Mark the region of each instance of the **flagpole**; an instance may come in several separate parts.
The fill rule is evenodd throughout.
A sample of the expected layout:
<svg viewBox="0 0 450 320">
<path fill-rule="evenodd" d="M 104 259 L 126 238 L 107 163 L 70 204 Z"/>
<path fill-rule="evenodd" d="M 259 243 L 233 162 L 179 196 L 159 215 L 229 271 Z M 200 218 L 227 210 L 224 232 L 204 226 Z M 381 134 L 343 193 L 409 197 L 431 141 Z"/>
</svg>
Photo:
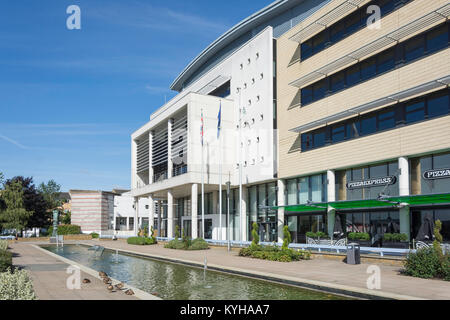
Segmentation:
<svg viewBox="0 0 450 320">
<path fill-rule="evenodd" d="M 222 227 L 222 145 L 221 124 L 221 117 L 222 119 L 221 110 L 221 100 L 220 102 L 219 117 L 218 121 L 219 121 L 218 129 L 219 149 L 219 240 L 222 240 L 222 232 L 223 234 Z"/>
<path fill-rule="evenodd" d="M 203 239 L 205 239 L 204 226 L 204 216 L 205 212 L 204 201 L 204 126 L 203 113 L 203 109 L 201 110 L 202 116 L 202 149 L 201 158 L 202 156 L 201 173 L 202 182 L 201 191 L 202 211 L 202 221 L 201 226 L 202 224 L 202 230 L 201 234 Z"/>
<path fill-rule="evenodd" d="M 243 237 L 242 236 L 242 199 L 243 194 L 242 185 L 242 151 L 243 153 L 242 146 L 242 108 L 241 93 L 242 89 L 240 87 L 239 92 L 239 240 L 244 241 Z"/>
</svg>

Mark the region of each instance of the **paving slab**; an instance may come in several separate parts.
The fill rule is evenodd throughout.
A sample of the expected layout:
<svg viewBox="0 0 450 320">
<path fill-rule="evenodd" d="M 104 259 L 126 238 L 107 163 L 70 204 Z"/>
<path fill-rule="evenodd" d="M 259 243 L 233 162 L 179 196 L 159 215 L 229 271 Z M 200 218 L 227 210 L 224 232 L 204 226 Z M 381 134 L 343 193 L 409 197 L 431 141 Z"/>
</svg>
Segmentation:
<svg viewBox="0 0 450 320">
<path fill-rule="evenodd" d="M 145 255 L 195 263 L 199 265 L 203 263 L 206 257 L 209 265 L 219 266 L 229 270 L 241 270 L 251 273 L 265 275 L 281 279 L 296 279 L 313 283 L 327 284 L 331 287 L 353 288 L 362 292 L 371 292 L 377 295 L 395 299 L 419 299 L 450 300 L 450 282 L 441 280 L 423 279 L 406 276 L 400 273 L 402 267 L 383 264 L 375 264 L 363 263 L 359 265 L 349 265 L 343 262 L 332 259 L 314 259 L 307 261 L 303 261 L 287 263 L 269 261 L 242 257 L 238 256 L 238 250 L 227 251 L 227 248 L 214 247 L 208 250 L 198 251 L 188 251 L 167 249 L 161 244 L 150 246 L 139 246 L 129 245 L 124 241 L 99 241 L 94 240 L 77 242 L 89 245 L 101 245 L 108 249 L 129 251 Z M 381 277 L 381 290 L 367 290 L 368 269 L 372 264 L 380 267 Z"/>
<path fill-rule="evenodd" d="M 33 283 L 33 287 L 37 297 L 40 300 L 139 300 L 134 296 L 129 296 L 122 292 L 118 292 L 110 293 L 102 281 L 82 271 L 81 272 L 81 280 L 86 278 L 90 280 L 91 284 L 81 284 L 81 290 L 72 290 L 68 289 L 66 283 L 69 276 L 67 269 L 69 265 L 37 249 L 30 244 L 26 243 L 14 243 L 9 245 L 13 254 L 13 265 L 27 270 Z"/>
</svg>

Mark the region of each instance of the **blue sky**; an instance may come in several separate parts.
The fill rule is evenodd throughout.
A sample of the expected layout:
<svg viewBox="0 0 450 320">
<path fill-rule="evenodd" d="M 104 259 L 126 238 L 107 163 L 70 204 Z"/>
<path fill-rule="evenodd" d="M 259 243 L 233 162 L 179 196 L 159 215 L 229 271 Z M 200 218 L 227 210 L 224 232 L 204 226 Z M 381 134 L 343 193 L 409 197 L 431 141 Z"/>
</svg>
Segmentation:
<svg viewBox="0 0 450 320">
<path fill-rule="evenodd" d="M 141 0 L 70 0 L 2 0 L 0 4 L 0 170 L 8 178 L 18 175 L 33 176 L 36 184 L 53 178 L 61 184 L 63 190 L 80 189 L 109 190 L 113 188 L 130 188 L 130 134 L 148 121 L 150 114 L 176 94 L 167 88 L 183 68 L 210 43 L 236 23 L 272 2 L 271 0 L 246 1 L 232 0 L 223 1 Z M 66 29 L 67 7 L 74 4 L 81 8 L 81 30 Z"/>
</svg>

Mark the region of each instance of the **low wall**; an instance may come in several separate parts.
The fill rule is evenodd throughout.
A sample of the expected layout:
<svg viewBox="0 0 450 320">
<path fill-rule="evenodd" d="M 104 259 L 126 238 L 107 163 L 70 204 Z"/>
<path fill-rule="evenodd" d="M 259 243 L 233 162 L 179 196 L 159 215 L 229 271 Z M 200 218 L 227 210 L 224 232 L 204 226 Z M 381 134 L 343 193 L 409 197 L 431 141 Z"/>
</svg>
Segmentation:
<svg viewBox="0 0 450 320">
<path fill-rule="evenodd" d="M 71 241 L 92 240 L 92 236 L 90 235 L 86 235 L 80 234 L 82 235 L 64 235 L 64 240 L 69 241 Z M 31 238 L 18 238 L 17 242 L 50 242 L 50 237 L 33 237 Z M 14 243 L 17 241 L 15 240 L 7 240 L 9 244 L 10 243 Z"/>
</svg>

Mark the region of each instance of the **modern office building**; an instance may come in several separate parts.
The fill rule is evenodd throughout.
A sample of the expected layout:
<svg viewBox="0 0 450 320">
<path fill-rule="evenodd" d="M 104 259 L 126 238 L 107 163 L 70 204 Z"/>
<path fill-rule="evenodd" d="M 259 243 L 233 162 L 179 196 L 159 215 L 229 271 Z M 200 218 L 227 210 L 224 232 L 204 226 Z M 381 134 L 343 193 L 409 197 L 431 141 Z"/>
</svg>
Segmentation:
<svg viewBox="0 0 450 320">
<path fill-rule="evenodd" d="M 232 240 L 249 240 L 252 222 L 258 222 L 262 241 L 282 241 L 282 227 L 288 225 L 295 242 L 305 242 L 307 231 L 323 231 L 332 235 L 337 216 L 346 231 L 368 231 L 375 240 L 391 227 L 413 238 L 424 217 L 430 214 L 444 223 L 443 237 L 448 241 L 450 236 L 450 175 L 445 169 L 450 167 L 450 127 L 448 87 L 450 76 L 450 60 L 448 22 L 450 7 L 445 1 L 399 0 L 334 0 L 279 0 L 236 25 L 211 44 L 184 69 L 170 87 L 179 94 L 151 115 L 149 122 L 132 134 L 132 195 L 135 201 L 148 198 L 150 225 L 154 226 L 160 236 L 173 237 L 177 226 L 193 239 L 202 235 L 202 203 L 205 211 L 205 238 L 227 240 L 227 225 Z M 375 25 L 366 26 L 378 9 L 380 18 Z M 223 184 L 222 213 L 219 209 L 219 182 Z M 220 139 L 217 133 L 219 108 L 222 120 Z M 231 190 L 229 199 L 225 191 L 225 182 L 230 182 Z M 200 194 L 204 181 L 204 202 Z M 228 199 L 231 218 L 227 220 Z M 202 146 L 201 127 L 204 133 Z"/>
<path fill-rule="evenodd" d="M 332 1 L 280 37 L 277 42 L 277 68 L 279 148 L 279 177 L 285 190 L 284 217 L 296 241 L 304 243 L 306 232 L 318 230 L 333 234 L 337 215 L 344 232 L 368 232 L 374 244 L 386 233 L 403 233 L 414 240 L 425 217 L 442 221 L 444 241 L 450 241 L 450 122 L 449 95 L 450 69 L 449 24 L 450 4 L 446 1 L 375 0 L 371 1 Z M 381 17 L 378 28 L 368 27 L 370 5 L 378 5 Z"/>
</svg>

